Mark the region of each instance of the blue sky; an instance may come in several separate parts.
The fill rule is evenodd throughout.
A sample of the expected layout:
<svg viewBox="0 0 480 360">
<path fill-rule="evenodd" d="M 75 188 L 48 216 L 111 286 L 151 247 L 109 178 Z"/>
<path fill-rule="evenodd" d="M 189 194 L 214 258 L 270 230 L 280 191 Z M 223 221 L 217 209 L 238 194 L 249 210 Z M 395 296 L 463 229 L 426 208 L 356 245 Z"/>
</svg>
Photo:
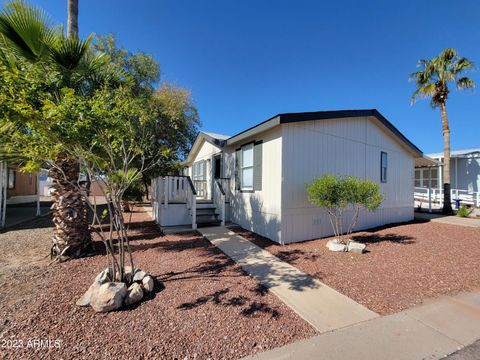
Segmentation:
<svg viewBox="0 0 480 360">
<path fill-rule="evenodd" d="M 150 52 L 161 63 L 162 79 L 190 89 L 199 111 L 204 130 L 232 135 L 278 113 L 324 110 L 376 108 L 426 153 L 443 149 L 439 110 L 432 110 L 425 99 L 410 107 L 410 97 L 415 84 L 408 82 L 408 74 L 415 70 L 416 60 L 437 55 L 444 47 L 451 47 L 480 65 L 480 2 L 476 0 L 357 1 L 353 0 L 317 1 L 204 0 L 137 1 L 117 0 L 80 0 L 80 35 L 114 33 L 122 45 L 132 51 Z M 480 147 L 479 95 L 477 90 L 473 92 L 452 92 L 448 103 L 453 149 Z M 37 0 L 30 3 L 43 7 L 56 22 L 66 22 L 66 0 Z M 479 71 L 470 74 L 480 87 Z"/>
</svg>

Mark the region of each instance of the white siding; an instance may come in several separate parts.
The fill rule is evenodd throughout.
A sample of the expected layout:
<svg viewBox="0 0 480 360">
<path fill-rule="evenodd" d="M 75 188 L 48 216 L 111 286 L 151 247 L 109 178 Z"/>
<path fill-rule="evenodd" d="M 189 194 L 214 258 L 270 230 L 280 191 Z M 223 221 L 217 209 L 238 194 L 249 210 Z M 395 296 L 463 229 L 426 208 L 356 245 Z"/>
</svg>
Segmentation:
<svg viewBox="0 0 480 360">
<path fill-rule="evenodd" d="M 340 175 L 350 175 L 362 178 L 367 178 L 380 183 L 380 154 L 383 150 L 388 153 L 388 173 L 387 183 L 381 183 L 381 190 L 385 197 L 380 209 L 374 213 L 362 213 L 356 229 L 364 229 L 389 223 L 413 220 L 413 179 L 414 159 L 396 139 L 385 132 L 382 125 L 374 118 L 349 118 L 302 122 L 282 125 L 282 166 L 283 172 L 282 201 L 282 243 L 306 240 L 332 235 L 331 226 L 325 211 L 310 204 L 307 199 L 305 186 L 317 176 L 329 173 Z"/>
<path fill-rule="evenodd" d="M 206 160 L 205 171 L 206 171 L 207 191 L 207 197 L 210 197 L 212 189 L 211 190 L 212 180 L 212 156 L 222 152 L 220 148 L 204 140 L 203 143 L 196 156 L 192 164 L 199 161 Z M 192 170 L 192 165 L 188 169 L 188 176 L 193 177 Z"/>
<path fill-rule="evenodd" d="M 281 126 L 276 128 L 265 132 L 251 138 L 246 139 L 241 143 L 225 149 L 226 168 L 226 177 L 232 178 L 231 183 L 234 195 L 231 203 L 231 221 L 236 223 L 246 229 L 250 230 L 280 243 L 281 213 L 282 149 Z M 235 189 L 235 185 L 234 181 L 235 175 L 235 149 L 248 142 L 263 140 L 262 169 L 262 190 L 253 192 L 241 192 Z"/>
</svg>

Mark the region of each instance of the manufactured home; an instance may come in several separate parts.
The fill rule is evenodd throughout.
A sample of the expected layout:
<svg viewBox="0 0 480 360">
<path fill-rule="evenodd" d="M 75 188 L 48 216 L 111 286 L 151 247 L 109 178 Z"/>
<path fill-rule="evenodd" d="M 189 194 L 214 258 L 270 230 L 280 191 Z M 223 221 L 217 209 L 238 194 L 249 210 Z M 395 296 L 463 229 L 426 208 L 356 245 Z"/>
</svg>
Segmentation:
<svg viewBox="0 0 480 360">
<path fill-rule="evenodd" d="M 475 148 L 471 149 L 467 149 L 451 151 L 450 158 L 451 198 L 454 203 L 457 199 L 463 204 L 480 207 L 480 148 Z M 444 156 L 443 152 L 427 154 L 426 156 L 436 161 L 436 164 L 432 166 L 424 166 L 418 165 L 415 170 L 415 198 L 418 203 L 427 203 L 429 197 L 435 207 L 441 208 L 443 200 L 443 184 Z"/>
<path fill-rule="evenodd" d="M 156 178 L 152 184 L 154 216 L 161 226 L 171 226 L 190 223 L 194 226 L 222 224 L 229 221 L 282 244 L 324 237 L 333 233 L 325 210 L 308 203 L 306 185 L 316 177 L 325 174 L 349 175 L 378 182 L 385 197 L 381 207 L 374 213 L 362 212 L 355 230 L 365 229 L 391 223 L 410 221 L 414 216 L 413 198 L 415 164 L 428 162 L 420 150 L 375 109 L 366 110 L 328 111 L 279 114 L 233 136 L 227 136 L 201 131 L 184 163 L 185 168 L 183 176 Z"/>
</svg>

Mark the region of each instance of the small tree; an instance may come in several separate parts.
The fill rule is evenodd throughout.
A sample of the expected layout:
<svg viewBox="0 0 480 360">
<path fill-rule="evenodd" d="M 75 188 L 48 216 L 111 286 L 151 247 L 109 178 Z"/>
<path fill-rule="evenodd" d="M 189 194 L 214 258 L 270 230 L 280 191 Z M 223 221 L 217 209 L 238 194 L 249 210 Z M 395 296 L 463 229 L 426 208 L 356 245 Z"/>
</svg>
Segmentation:
<svg viewBox="0 0 480 360">
<path fill-rule="evenodd" d="M 373 212 L 378 208 L 383 200 L 378 183 L 368 180 L 364 180 L 350 176 L 344 177 L 338 177 L 334 175 L 325 175 L 320 177 L 316 177 L 313 182 L 307 185 L 308 199 L 312 204 L 326 208 L 335 236 L 343 243 L 346 243 L 357 222 L 361 209 Z M 346 231 L 344 231 L 344 216 L 347 211 L 352 212 L 352 215 Z"/>
</svg>

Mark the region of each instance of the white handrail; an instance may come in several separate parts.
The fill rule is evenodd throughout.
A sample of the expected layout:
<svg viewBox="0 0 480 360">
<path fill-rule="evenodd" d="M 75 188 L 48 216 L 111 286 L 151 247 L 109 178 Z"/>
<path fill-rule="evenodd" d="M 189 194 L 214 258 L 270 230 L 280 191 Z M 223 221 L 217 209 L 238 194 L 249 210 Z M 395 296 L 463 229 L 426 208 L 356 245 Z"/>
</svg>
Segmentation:
<svg viewBox="0 0 480 360">
<path fill-rule="evenodd" d="M 184 203 L 190 212 L 192 220 L 192 229 L 197 229 L 196 218 L 196 192 L 190 179 L 188 176 L 167 176 L 165 177 L 159 177 L 152 179 L 152 214 L 157 223 L 163 226 L 163 219 L 162 214 L 169 208 L 169 204 L 178 203 Z"/>
<path fill-rule="evenodd" d="M 476 192 L 470 191 L 463 189 L 451 189 L 451 198 L 453 203 L 457 199 L 464 203 L 480 207 L 480 192 Z M 429 187 L 414 187 L 414 198 L 417 200 L 421 200 L 428 201 L 430 197 L 432 202 L 443 202 L 443 189 L 431 188 L 429 193 Z"/>
<path fill-rule="evenodd" d="M 214 193 L 212 197 L 213 200 L 216 206 L 216 207 L 220 209 L 221 225 L 224 226 L 225 224 L 225 192 L 222 187 L 220 183 L 219 179 L 215 179 L 214 182 Z"/>
</svg>

